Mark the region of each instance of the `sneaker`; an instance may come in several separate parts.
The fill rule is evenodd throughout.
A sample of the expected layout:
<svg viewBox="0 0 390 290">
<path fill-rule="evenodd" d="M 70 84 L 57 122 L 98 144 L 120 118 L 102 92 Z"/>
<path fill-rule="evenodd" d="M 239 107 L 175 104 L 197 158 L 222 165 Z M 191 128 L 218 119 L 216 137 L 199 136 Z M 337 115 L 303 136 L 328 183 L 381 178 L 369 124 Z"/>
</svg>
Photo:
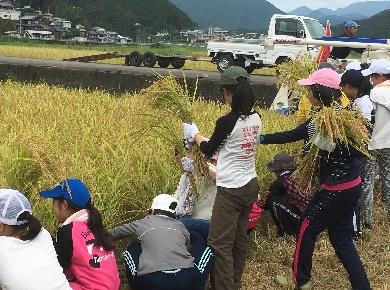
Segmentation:
<svg viewBox="0 0 390 290">
<path fill-rule="evenodd" d="M 293 289 L 298 290 L 311 290 L 312 288 L 311 283 L 309 282 L 299 287 L 295 285 L 290 276 L 278 275 L 274 279 L 277 285 L 278 284 L 279 286 L 288 287 L 296 287 Z"/>
<path fill-rule="evenodd" d="M 290 286 L 295 286 L 290 276 L 280 275 L 276 275 L 274 279 L 275 283 L 279 285 L 280 286 L 285 286 L 283 287 Z"/>
<path fill-rule="evenodd" d="M 363 225 L 366 229 L 371 230 L 372 228 L 372 223 L 368 222 L 364 222 Z"/>
<path fill-rule="evenodd" d="M 311 290 L 312 288 L 312 286 L 310 282 L 307 283 L 299 287 L 296 287 L 295 290 Z"/>
</svg>

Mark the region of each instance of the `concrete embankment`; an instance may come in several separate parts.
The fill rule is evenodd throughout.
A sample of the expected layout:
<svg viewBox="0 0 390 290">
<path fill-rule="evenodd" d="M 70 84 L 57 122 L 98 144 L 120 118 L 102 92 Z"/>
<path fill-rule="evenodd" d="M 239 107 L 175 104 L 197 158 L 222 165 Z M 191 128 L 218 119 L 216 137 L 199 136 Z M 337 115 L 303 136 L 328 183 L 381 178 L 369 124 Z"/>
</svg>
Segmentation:
<svg viewBox="0 0 390 290">
<path fill-rule="evenodd" d="M 169 69 L 137 67 L 96 63 L 85 63 L 23 58 L 11 57 L 0 57 L 0 80 L 9 79 L 19 81 L 35 83 L 43 82 L 54 85 L 61 85 L 67 87 L 79 87 L 93 89 L 101 89 L 117 93 L 121 93 L 127 91 L 135 92 L 143 89 L 149 86 L 157 77 L 157 75 L 165 76 L 172 74 L 182 81 L 185 79 L 191 91 L 194 89 L 197 82 L 198 93 L 206 99 L 221 100 L 221 95 L 218 82 L 220 78 L 220 73 L 214 72 Z M 255 94 L 257 103 L 263 106 L 269 106 L 272 102 L 277 92 L 274 77 L 252 75 L 251 80 Z"/>
</svg>

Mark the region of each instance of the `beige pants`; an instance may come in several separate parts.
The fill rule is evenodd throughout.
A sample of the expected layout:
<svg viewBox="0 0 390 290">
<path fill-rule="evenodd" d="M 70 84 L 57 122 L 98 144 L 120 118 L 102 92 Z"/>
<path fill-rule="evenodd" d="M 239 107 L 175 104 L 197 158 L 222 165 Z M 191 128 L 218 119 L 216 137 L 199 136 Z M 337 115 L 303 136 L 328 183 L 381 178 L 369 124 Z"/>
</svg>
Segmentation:
<svg viewBox="0 0 390 290">
<path fill-rule="evenodd" d="M 243 187 L 233 189 L 218 187 L 212 215 L 208 239 L 209 245 L 213 249 L 215 256 L 215 262 L 212 283 L 215 290 L 238 290 L 241 286 L 241 280 L 245 265 L 246 258 L 248 250 L 248 244 L 247 227 L 249 215 L 253 204 L 257 197 L 259 189 L 256 177 Z"/>
</svg>

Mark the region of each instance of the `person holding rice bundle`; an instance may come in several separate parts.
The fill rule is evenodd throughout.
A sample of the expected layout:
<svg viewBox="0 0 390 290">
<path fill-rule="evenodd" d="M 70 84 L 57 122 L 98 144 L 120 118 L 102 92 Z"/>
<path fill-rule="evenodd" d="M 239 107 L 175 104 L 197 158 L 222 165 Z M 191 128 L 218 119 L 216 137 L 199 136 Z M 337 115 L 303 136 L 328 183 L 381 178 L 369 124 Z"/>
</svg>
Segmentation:
<svg viewBox="0 0 390 290">
<path fill-rule="evenodd" d="M 260 116 L 253 110 L 254 104 L 254 94 L 249 81 L 249 74 L 242 68 L 233 66 L 229 68 L 221 75 L 221 89 L 226 103 L 230 105 L 231 111 L 226 115 L 218 119 L 213 133 L 209 141 L 205 141 L 195 124 L 183 124 L 184 134 L 188 142 L 196 142 L 205 156 L 209 158 L 218 152 L 218 158 L 216 174 L 217 193 L 212 214 L 208 241 L 215 254 L 214 278 L 212 283 L 215 290 L 235 290 L 241 288 L 241 280 L 244 269 L 248 247 L 248 241 L 247 228 L 249 215 L 253 204 L 257 199 L 259 190 L 255 165 L 256 141 L 262 129 L 262 122 Z"/>
<path fill-rule="evenodd" d="M 195 164 L 194 155 L 192 152 L 192 144 L 188 144 L 184 139 L 184 147 L 186 151 L 186 156 L 182 157 L 176 155 L 178 163 L 182 166 L 184 172 L 181 176 L 174 197 L 178 199 L 178 205 L 176 211 L 176 213 L 179 219 L 186 227 L 188 231 L 197 231 L 206 241 L 208 236 L 212 210 L 216 196 L 217 188 L 215 181 L 216 177 L 216 167 L 218 156 L 216 153 L 207 161 L 209 172 L 209 177 L 199 176 L 195 176 Z"/>
<path fill-rule="evenodd" d="M 315 193 L 304 214 L 298 235 L 293 265 L 293 283 L 297 289 L 312 289 L 311 283 L 312 257 L 318 235 L 328 229 L 329 239 L 337 255 L 348 273 L 352 289 L 367 290 L 371 288 L 364 268 L 354 244 L 351 233 L 353 212 L 357 205 L 361 192 L 361 179 L 359 175 L 360 159 L 362 154 L 369 139 L 369 133 L 364 125 L 363 116 L 352 111 L 342 109 L 337 102 L 341 95 L 340 86 L 341 76 L 331 69 L 320 69 L 312 74 L 308 79 L 300 80 L 299 84 L 307 87 L 311 101 L 317 110 L 310 119 L 293 130 L 260 136 L 259 140 L 260 144 L 280 144 L 289 143 L 301 140 L 309 140 L 307 153 L 293 176 L 302 182 L 309 179 L 318 166 L 318 180 L 320 187 Z M 275 281 L 279 284 L 290 284 L 289 278 L 277 276 Z M 338 129 L 345 127 L 345 132 Z"/>
</svg>

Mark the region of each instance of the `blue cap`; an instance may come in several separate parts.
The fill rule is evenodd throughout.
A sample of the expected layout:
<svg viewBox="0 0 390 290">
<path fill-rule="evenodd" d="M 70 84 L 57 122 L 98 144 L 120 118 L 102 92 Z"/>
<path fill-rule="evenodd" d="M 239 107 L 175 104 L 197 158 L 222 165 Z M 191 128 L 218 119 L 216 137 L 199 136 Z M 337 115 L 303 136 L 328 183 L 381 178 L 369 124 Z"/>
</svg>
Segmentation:
<svg viewBox="0 0 390 290">
<path fill-rule="evenodd" d="M 361 26 L 354 21 L 352 20 L 348 21 L 345 23 L 345 28 L 350 28 L 352 27 L 357 28 Z"/>
<path fill-rule="evenodd" d="M 67 201 L 81 208 L 85 208 L 90 201 L 91 197 L 88 189 L 82 181 L 78 179 L 68 178 L 62 181 L 58 185 L 52 189 L 40 192 L 40 196 L 44 198 L 62 198 Z"/>
</svg>

